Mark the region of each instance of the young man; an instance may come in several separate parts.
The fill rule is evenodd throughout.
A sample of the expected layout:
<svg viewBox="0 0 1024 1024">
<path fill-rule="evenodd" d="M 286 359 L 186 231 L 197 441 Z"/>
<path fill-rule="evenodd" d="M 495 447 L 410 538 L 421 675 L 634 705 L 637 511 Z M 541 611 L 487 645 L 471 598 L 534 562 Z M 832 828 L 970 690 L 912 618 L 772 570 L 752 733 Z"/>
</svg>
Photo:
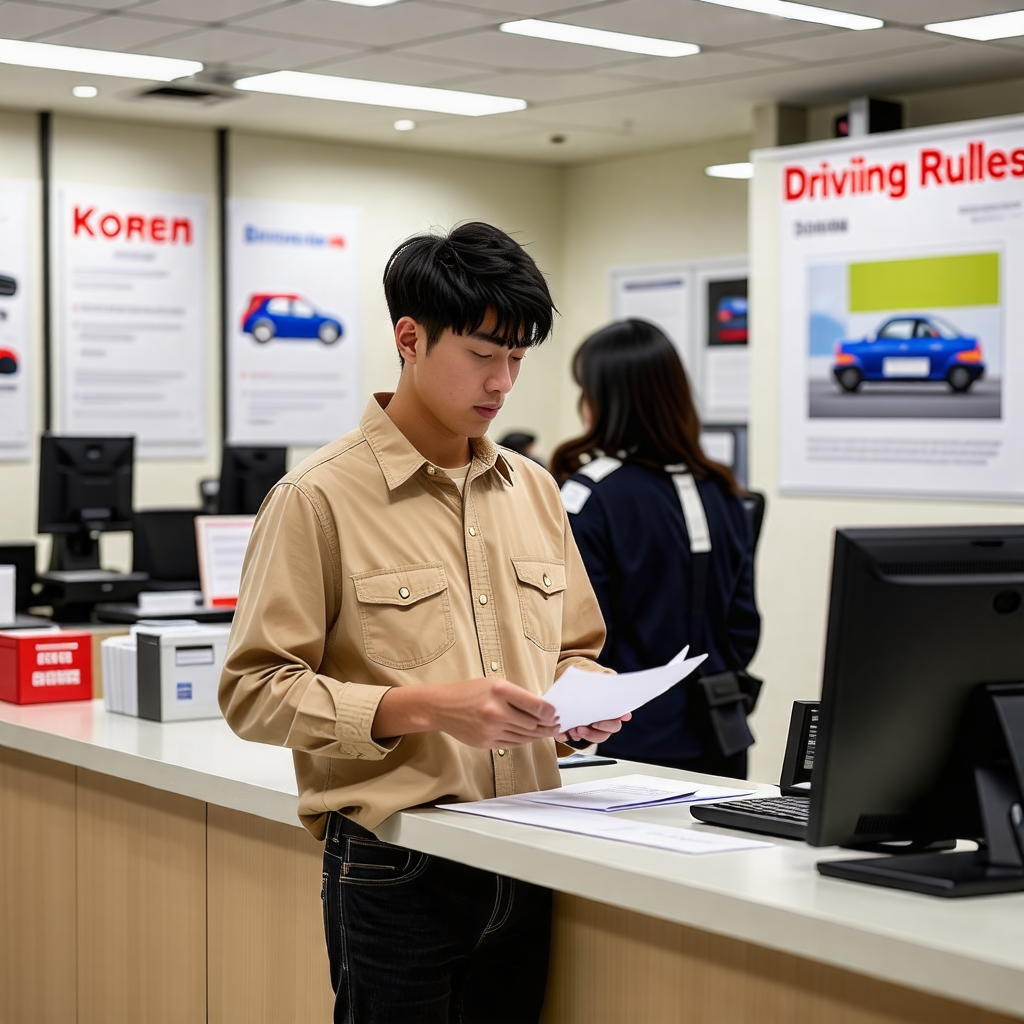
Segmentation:
<svg viewBox="0 0 1024 1024">
<path fill-rule="evenodd" d="M 524 1024 L 538 1020 L 546 981 L 551 894 L 542 888 L 380 842 L 371 831 L 396 810 L 446 801 L 463 801 L 559 786 L 555 739 L 566 739 L 542 694 L 570 664 L 593 669 L 604 640 L 604 626 L 552 477 L 530 461 L 498 448 L 484 436 L 519 374 L 523 357 L 550 332 L 554 306 L 535 262 L 509 236 L 487 224 L 469 223 L 444 236 L 418 236 L 396 250 L 385 269 L 384 285 L 402 369 L 396 392 L 372 397 L 358 428 L 309 458 L 275 487 L 260 510 L 249 547 L 220 692 L 220 703 L 232 728 L 244 738 L 292 747 L 300 795 L 299 815 L 312 834 L 326 840 L 323 898 L 337 1024 Z M 603 741 L 621 725 L 616 720 L 570 731 L 572 740 Z"/>
</svg>

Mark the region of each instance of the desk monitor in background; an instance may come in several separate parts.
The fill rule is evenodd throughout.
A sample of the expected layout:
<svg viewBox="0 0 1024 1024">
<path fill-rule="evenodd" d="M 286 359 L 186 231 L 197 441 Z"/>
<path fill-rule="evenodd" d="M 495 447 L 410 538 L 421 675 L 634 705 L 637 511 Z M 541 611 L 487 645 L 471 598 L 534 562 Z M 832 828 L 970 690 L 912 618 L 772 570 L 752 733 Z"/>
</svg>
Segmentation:
<svg viewBox="0 0 1024 1024">
<path fill-rule="evenodd" d="M 286 472 L 287 447 L 235 447 L 225 445 L 223 451 L 218 502 L 218 513 L 229 515 L 255 515 L 267 494 Z"/>
<path fill-rule="evenodd" d="M 146 585 L 148 590 L 200 590 L 199 569 L 194 519 L 199 513 L 199 509 L 148 509 L 135 511 L 133 519 L 133 570 L 147 573 L 150 578 Z"/>
<path fill-rule="evenodd" d="M 127 531 L 132 529 L 132 494 L 134 437 L 92 437 L 64 436 L 46 433 L 41 436 L 39 482 L 38 531 L 54 536 L 50 565 L 50 571 L 96 570 L 100 568 L 98 533 L 105 531 Z"/>
<path fill-rule="evenodd" d="M 822 874 L 938 895 L 953 896 L 1024 890 L 1024 566 L 1024 525 L 1007 526 L 840 529 L 836 535 L 822 693 L 807 836 L 812 845 L 870 846 L 902 841 L 919 846 L 956 839 L 984 840 L 978 852 L 921 853 L 818 864 Z"/>
</svg>

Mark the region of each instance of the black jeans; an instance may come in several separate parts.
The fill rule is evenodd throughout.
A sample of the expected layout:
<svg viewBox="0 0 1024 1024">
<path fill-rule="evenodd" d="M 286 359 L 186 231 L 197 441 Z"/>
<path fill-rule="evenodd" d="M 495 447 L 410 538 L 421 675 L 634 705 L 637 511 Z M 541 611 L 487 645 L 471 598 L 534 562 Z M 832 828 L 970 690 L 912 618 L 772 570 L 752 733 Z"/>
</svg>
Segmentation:
<svg viewBox="0 0 1024 1024">
<path fill-rule="evenodd" d="M 551 890 L 389 844 L 337 813 L 330 814 L 326 838 L 322 890 L 325 929 L 335 1001 L 334 1024 L 537 1024 L 542 1007 L 547 977 L 551 920 Z"/>
</svg>

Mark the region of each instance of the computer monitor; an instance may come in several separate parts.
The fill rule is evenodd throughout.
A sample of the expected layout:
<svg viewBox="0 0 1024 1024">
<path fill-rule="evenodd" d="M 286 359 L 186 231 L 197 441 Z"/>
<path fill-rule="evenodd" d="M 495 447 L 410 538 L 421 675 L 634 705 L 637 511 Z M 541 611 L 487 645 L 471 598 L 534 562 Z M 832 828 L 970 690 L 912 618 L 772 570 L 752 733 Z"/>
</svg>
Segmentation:
<svg viewBox="0 0 1024 1024">
<path fill-rule="evenodd" d="M 939 895 L 968 895 L 1024 889 L 1024 582 L 1024 525 L 1002 526 L 847 529 L 836 533 L 823 684 L 807 838 L 812 845 L 868 846 L 885 842 L 929 843 L 959 839 L 983 840 L 979 852 L 913 853 L 867 860 L 822 862 L 818 869 L 824 874 Z"/>
<path fill-rule="evenodd" d="M 135 511 L 133 519 L 133 570 L 147 573 L 150 578 L 146 585 L 147 590 L 199 590 L 199 572 L 195 520 L 200 509 L 149 509 Z"/>
<path fill-rule="evenodd" d="M 287 447 L 243 447 L 225 446 L 223 451 L 218 503 L 219 514 L 244 515 L 254 515 L 271 489 L 286 473 Z"/>
<path fill-rule="evenodd" d="M 39 483 L 38 531 L 54 535 L 50 571 L 90 570 L 99 568 L 98 532 L 132 530 L 132 497 L 134 437 L 80 437 L 46 433 L 41 436 Z"/>
</svg>

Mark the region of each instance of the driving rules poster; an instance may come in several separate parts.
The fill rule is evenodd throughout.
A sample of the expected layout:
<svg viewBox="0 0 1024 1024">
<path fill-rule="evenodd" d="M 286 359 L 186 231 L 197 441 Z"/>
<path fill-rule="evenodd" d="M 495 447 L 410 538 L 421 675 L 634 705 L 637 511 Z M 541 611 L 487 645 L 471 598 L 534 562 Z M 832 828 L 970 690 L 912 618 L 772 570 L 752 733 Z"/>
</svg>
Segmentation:
<svg viewBox="0 0 1024 1024">
<path fill-rule="evenodd" d="M 969 498 L 1024 498 L 1024 291 L 1013 283 L 1024 280 L 1024 119 L 1003 119 L 801 147 L 793 158 L 778 150 L 761 158 L 779 162 L 781 321 L 780 489 L 790 492 Z"/>
<path fill-rule="evenodd" d="M 232 444 L 271 445 L 322 445 L 356 426 L 360 413 L 360 350 L 359 293 L 361 210 L 353 207 L 232 198 L 228 205 L 228 303 L 226 307 L 228 348 L 228 439 Z"/>
</svg>

